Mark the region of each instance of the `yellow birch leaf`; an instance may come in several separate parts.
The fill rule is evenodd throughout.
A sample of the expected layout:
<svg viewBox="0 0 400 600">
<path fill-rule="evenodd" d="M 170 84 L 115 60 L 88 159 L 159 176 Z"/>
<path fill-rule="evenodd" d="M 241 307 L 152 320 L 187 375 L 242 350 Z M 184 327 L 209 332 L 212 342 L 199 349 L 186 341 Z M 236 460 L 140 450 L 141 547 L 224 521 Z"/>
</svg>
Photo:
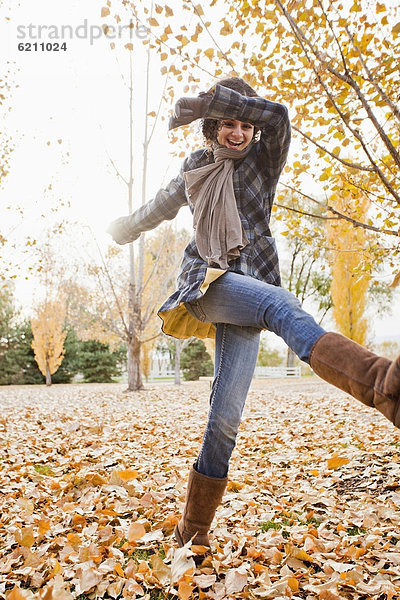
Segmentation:
<svg viewBox="0 0 400 600">
<path fill-rule="evenodd" d="M 57 559 L 51 571 L 50 572 L 50 576 L 53 577 L 54 577 L 62 572 L 62 568 Z"/>
<path fill-rule="evenodd" d="M 9 595 L 8 594 L 7 600 L 26 600 L 27 596 L 23 595 L 22 591 L 16 584 L 13 589 Z"/>
<path fill-rule="evenodd" d="M 161 556 L 157 553 L 151 557 L 152 574 L 164 585 L 170 582 L 171 575 L 171 570 L 169 566 L 165 564 Z"/>
<path fill-rule="evenodd" d="M 326 590 L 321 590 L 318 596 L 319 600 L 341 600 L 341 597 L 337 594 L 331 590 L 325 589 Z"/>
<path fill-rule="evenodd" d="M 71 545 L 75 548 L 79 547 L 82 543 L 82 541 L 79 535 L 75 533 L 68 533 L 67 536 L 67 538 Z"/>
<path fill-rule="evenodd" d="M 33 526 L 29 526 L 29 527 L 24 528 L 20 531 L 16 537 L 19 544 L 24 547 L 30 547 L 34 544 L 35 540 L 33 533 Z"/>
<path fill-rule="evenodd" d="M 235 481 L 229 481 L 227 485 L 227 490 L 229 491 L 238 492 L 243 488 L 243 484 L 239 482 Z"/>
<path fill-rule="evenodd" d="M 106 484 L 108 484 L 108 479 L 105 478 L 97 473 L 93 472 L 89 472 L 88 474 L 87 472 L 86 478 L 92 485 L 96 486 Z"/>
<path fill-rule="evenodd" d="M 281 564 L 281 563 L 283 559 L 283 553 L 281 552 L 277 549 L 274 550 L 271 560 L 271 564 L 277 565 Z"/>
<path fill-rule="evenodd" d="M 188 583 L 184 580 L 183 580 L 179 582 L 178 591 L 178 597 L 182 600 L 188 600 L 192 594 L 193 586 Z"/>
<path fill-rule="evenodd" d="M 125 482 L 127 482 L 137 478 L 138 474 L 137 470 L 132 470 L 126 469 L 128 470 L 118 470 L 117 473 L 120 478 Z"/>
<path fill-rule="evenodd" d="M 169 6 L 165 6 L 165 12 L 167 17 L 170 17 L 174 15 L 173 11 Z"/>
<path fill-rule="evenodd" d="M 177 35 L 176 38 L 181 44 L 183 46 L 187 45 L 189 42 L 189 41 L 187 37 L 182 35 Z"/>
<path fill-rule="evenodd" d="M 204 12 L 201 5 L 199 4 L 195 6 L 195 10 L 196 10 L 199 16 L 204 16 Z"/>
<path fill-rule="evenodd" d="M 389 287 L 391 288 L 395 288 L 399 286 L 400 284 L 400 272 L 398 273 L 397 273 Z"/>
<path fill-rule="evenodd" d="M 105 17 L 109 15 L 110 13 L 110 9 L 107 7 L 102 7 L 101 12 L 101 17 Z"/>
<path fill-rule="evenodd" d="M 42 536 L 47 533 L 50 529 L 50 523 L 48 520 L 44 520 L 43 519 L 35 521 L 36 524 L 39 528 L 39 536 Z"/>
<path fill-rule="evenodd" d="M 146 561 L 142 560 L 139 564 L 138 567 L 138 572 L 141 573 L 146 573 L 150 571 L 150 569 L 148 564 Z"/>
<path fill-rule="evenodd" d="M 131 524 L 128 530 L 127 537 L 128 542 L 132 543 L 133 542 L 138 540 L 145 535 L 146 531 L 144 525 L 141 523 L 136 522 Z"/>
<path fill-rule="evenodd" d="M 342 457 L 336 456 L 332 456 L 331 458 L 327 460 L 327 463 L 328 469 L 336 469 L 349 463 L 349 459 Z"/>
<path fill-rule="evenodd" d="M 392 28 L 392 32 L 393 34 L 397 34 L 400 33 L 400 22 L 398 23 Z"/>
<path fill-rule="evenodd" d="M 205 55 L 211 60 L 213 58 L 214 54 L 214 49 L 212 48 L 210 48 L 205 51 L 204 52 Z"/>
<path fill-rule="evenodd" d="M 304 550 L 297 547 L 290 543 L 291 544 L 285 544 L 285 551 L 287 556 L 293 558 L 303 561 L 313 562 L 313 557 L 310 555 Z"/>
<path fill-rule="evenodd" d="M 133 51 L 133 44 L 131 43 L 126 43 L 124 47 L 129 50 L 132 51 Z"/>
<path fill-rule="evenodd" d="M 222 27 L 220 31 L 220 35 L 224 35 L 225 36 L 230 35 L 233 33 L 233 29 L 229 23 L 225 22 L 224 21 L 224 26 Z"/>
<path fill-rule="evenodd" d="M 191 546 L 191 550 L 194 554 L 199 555 L 205 554 L 209 549 L 209 547 L 203 545 L 193 544 Z"/>
<path fill-rule="evenodd" d="M 120 564 L 118 562 L 114 567 L 115 572 L 121 577 L 124 577 L 125 575 L 125 574 Z"/>
<path fill-rule="evenodd" d="M 158 21 L 153 17 L 149 18 L 149 22 L 148 20 L 150 26 L 158 27 L 159 25 Z"/>
<path fill-rule="evenodd" d="M 298 580 L 294 577 L 289 577 L 287 582 L 290 588 L 293 592 L 297 592 L 299 589 L 299 584 Z"/>
</svg>

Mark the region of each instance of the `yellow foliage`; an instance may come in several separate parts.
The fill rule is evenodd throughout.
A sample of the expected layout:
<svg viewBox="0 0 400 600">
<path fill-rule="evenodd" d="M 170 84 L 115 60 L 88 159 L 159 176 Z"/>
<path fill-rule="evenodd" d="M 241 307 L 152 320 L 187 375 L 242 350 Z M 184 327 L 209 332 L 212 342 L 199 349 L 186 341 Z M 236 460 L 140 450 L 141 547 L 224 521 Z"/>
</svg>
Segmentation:
<svg viewBox="0 0 400 600">
<path fill-rule="evenodd" d="M 333 316 L 340 332 L 361 345 L 365 345 L 367 340 L 368 324 L 365 315 L 367 300 L 367 294 L 371 277 L 369 273 L 362 269 L 362 265 L 368 260 L 368 252 L 366 248 L 368 241 L 368 235 L 365 229 L 355 227 L 349 222 L 342 220 L 336 221 L 327 221 L 327 238 L 330 245 L 331 269 L 332 275 L 331 294 L 333 302 Z M 330 204 L 341 213 L 357 220 L 365 219 L 369 206 L 369 200 L 360 197 L 356 192 L 339 195 L 334 193 L 330 200 Z"/>
<path fill-rule="evenodd" d="M 64 331 L 65 307 L 61 301 L 53 300 L 47 300 L 37 308 L 35 317 L 31 319 L 31 324 L 33 336 L 32 347 L 34 351 L 36 361 L 41 372 L 47 379 L 50 375 L 55 373 L 61 364 L 64 357 L 64 343 L 66 335 L 66 331 Z"/>
<path fill-rule="evenodd" d="M 141 366 L 143 375 L 147 380 L 150 375 L 152 353 L 155 343 L 154 345 L 155 340 L 142 344 L 141 351 L 142 352 L 141 357 Z"/>
</svg>

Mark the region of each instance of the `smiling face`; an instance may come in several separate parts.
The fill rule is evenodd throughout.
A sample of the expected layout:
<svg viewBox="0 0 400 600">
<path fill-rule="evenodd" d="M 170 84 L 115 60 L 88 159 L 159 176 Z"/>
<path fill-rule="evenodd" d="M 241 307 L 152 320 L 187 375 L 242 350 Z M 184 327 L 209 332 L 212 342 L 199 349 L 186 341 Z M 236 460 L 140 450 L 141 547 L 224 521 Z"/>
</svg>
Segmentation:
<svg viewBox="0 0 400 600">
<path fill-rule="evenodd" d="M 233 149 L 240 151 L 244 150 L 249 145 L 252 140 L 254 132 L 254 126 L 249 123 L 233 120 L 225 119 L 220 122 L 220 127 L 218 131 L 217 140 L 219 144 L 227 147 Z"/>
</svg>

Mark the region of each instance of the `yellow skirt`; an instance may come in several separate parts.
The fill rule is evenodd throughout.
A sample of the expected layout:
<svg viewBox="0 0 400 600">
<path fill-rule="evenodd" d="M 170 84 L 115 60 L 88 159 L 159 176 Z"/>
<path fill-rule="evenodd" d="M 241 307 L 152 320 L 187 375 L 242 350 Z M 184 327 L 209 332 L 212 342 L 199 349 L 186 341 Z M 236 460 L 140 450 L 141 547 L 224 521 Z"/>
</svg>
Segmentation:
<svg viewBox="0 0 400 600">
<path fill-rule="evenodd" d="M 162 331 L 166 334 L 179 339 L 186 339 L 193 336 L 199 338 L 215 338 L 216 329 L 214 324 L 200 321 L 193 317 L 187 310 L 184 303 L 182 301 L 179 306 L 163 312 L 158 311 L 158 315 L 163 322 L 162 327 Z M 200 288 L 200 291 L 204 296 L 210 284 L 227 271 L 225 270 L 211 268 L 207 268 L 205 278 Z"/>
</svg>

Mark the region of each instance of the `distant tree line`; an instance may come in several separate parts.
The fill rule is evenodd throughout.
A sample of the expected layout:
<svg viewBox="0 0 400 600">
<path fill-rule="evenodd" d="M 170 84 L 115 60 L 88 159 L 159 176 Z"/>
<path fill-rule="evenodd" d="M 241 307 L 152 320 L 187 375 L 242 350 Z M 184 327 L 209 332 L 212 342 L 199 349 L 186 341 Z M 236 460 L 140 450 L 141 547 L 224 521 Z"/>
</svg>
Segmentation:
<svg viewBox="0 0 400 600">
<path fill-rule="evenodd" d="M 0 385 L 25 384 L 41 384 L 45 382 L 45 378 L 40 371 L 35 358 L 32 346 L 33 340 L 33 334 L 30 320 L 21 319 L 15 308 L 12 292 L 6 285 L 0 292 Z M 115 350 L 111 350 L 109 345 L 93 340 L 82 341 L 78 338 L 74 329 L 66 326 L 67 332 L 64 343 L 64 358 L 59 368 L 52 376 L 52 383 L 71 383 L 76 375 L 81 375 L 84 382 L 97 382 L 101 383 L 112 382 L 114 377 L 118 377 L 126 367 L 126 348 L 122 346 Z"/>
</svg>

